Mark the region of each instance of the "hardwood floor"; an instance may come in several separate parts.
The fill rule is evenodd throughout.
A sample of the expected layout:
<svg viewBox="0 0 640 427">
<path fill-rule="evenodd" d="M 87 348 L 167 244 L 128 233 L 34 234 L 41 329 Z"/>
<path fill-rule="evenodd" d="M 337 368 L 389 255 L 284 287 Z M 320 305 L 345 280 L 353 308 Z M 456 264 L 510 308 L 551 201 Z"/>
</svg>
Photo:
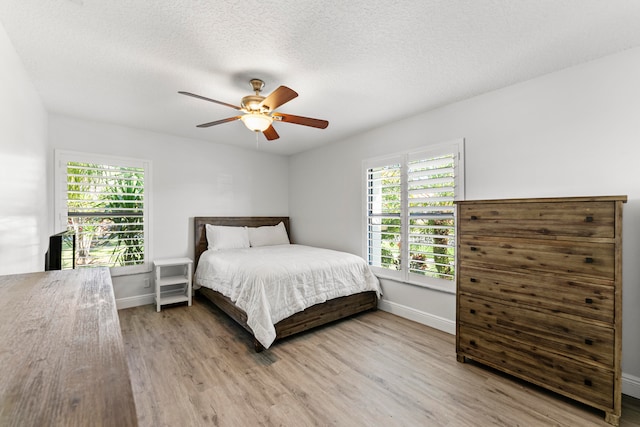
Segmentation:
<svg viewBox="0 0 640 427">
<path fill-rule="evenodd" d="M 370 312 L 281 341 L 262 353 L 253 353 L 253 341 L 247 333 L 205 300 L 196 297 L 192 306 L 166 307 L 158 314 L 153 305 L 121 310 L 119 314 L 140 426 L 461 426 L 606 426 L 601 412 L 473 363 L 456 362 L 455 337 L 382 311 Z M 624 395 L 621 426 L 640 426 L 640 401 Z"/>
</svg>

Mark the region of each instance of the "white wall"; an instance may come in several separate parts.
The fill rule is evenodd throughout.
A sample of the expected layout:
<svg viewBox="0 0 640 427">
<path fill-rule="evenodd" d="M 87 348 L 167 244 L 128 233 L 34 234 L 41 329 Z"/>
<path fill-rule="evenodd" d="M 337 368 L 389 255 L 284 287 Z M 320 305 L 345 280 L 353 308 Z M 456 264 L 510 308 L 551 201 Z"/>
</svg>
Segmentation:
<svg viewBox="0 0 640 427">
<path fill-rule="evenodd" d="M 623 302 L 623 391 L 640 398 L 640 262 L 640 167 L 640 47 L 421 114 L 315 150 L 290 157 L 290 212 L 293 230 L 298 242 L 340 249 L 362 255 L 362 159 L 458 138 L 465 137 L 466 199 L 598 195 L 628 195 L 629 200 L 624 209 Z M 383 280 L 384 300 L 382 307 L 450 331 L 455 321 L 455 295 Z"/>
<path fill-rule="evenodd" d="M 44 256 L 47 246 L 47 189 L 46 185 L 47 115 L 40 98 L 30 80 L 2 25 L 0 25 L 0 197 L 0 275 L 44 270 Z"/>
<path fill-rule="evenodd" d="M 151 259 L 186 256 L 193 257 L 193 216 L 281 216 L 288 216 L 288 161 L 285 157 L 202 141 L 51 114 L 49 118 L 50 162 L 56 149 L 147 159 L 152 160 L 152 176 Z M 147 275 L 113 277 L 114 291 L 120 308 L 147 302 L 153 290 L 143 288 L 143 280 Z M 53 227 L 53 204 L 50 208 L 50 227 Z M 49 190 L 53 193 L 53 174 Z"/>
</svg>

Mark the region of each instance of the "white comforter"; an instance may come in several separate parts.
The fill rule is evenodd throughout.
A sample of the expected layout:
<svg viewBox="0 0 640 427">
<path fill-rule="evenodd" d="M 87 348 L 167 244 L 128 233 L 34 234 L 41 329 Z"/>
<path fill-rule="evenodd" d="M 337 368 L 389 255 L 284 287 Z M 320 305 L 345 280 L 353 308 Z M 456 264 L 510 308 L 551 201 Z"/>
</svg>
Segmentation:
<svg viewBox="0 0 640 427">
<path fill-rule="evenodd" d="M 363 259 L 355 255 L 343 252 L 293 244 L 217 251 L 205 251 L 200 257 L 195 277 L 195 288 L 202 286 L 213 289 L 228 297 L 239 307 L 247 313 L 248 323 L 258 341 L 267 349 L 276 338 L 275 324 L 281 320 L 308 307 L 335 298 L 365 291 L 376 291 L 379 297 L 381 293 L 379 282 Z"/>
</svg>

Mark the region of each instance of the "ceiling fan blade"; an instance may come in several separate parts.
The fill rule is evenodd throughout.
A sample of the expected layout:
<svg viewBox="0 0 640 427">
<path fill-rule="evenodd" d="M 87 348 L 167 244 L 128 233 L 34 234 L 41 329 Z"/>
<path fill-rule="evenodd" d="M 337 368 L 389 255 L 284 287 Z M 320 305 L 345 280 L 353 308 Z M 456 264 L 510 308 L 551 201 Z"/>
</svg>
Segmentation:
<svg viewBox="0 0 640 427">
<path fill-rule="evenodd" d="M 197 126 L 197 127 L 202 128 L 210 127 L 216 125 L 225 123 L 237 120 L 241 118 L 241 116 L 234 116 L 236 117 L 232 117 L 215 121 L 198 125 Z"/>
<path fill-rule="evenodd" d="M 227 103 L 220 101 L 219 101 L 202 96 L 188 92 L 180 91 L 177 93 L 200 99 L 215 103 L 229 107 L 237 110 L 241 110 L 241 108 L 237 106 Z"/>
<path fill-rule="evenodd" d="M 260 104 L 261 106 L 265 106 L 271 111 L 275 110 L 275 109 L 298 96 L 296 92 L 289 88 L 285 86 L 280 86 L 264 99 Z"/>
<path fill-rule="evenodd" d="M 278 133 L 276 131 L 273 126 L 269 126 L 263 133 L 267 140 L 271 141 L 272 140 L 278 139 L 279 137 Z"/>
<path fill-rule="evenodd" d="M 280 113 L 274 113 L 273 117 L 280 121 L 285 122 L 307 126 L 324 129 L 329 125 L 328 121 L 324 120 L 293 115 Z"/>
</svg>

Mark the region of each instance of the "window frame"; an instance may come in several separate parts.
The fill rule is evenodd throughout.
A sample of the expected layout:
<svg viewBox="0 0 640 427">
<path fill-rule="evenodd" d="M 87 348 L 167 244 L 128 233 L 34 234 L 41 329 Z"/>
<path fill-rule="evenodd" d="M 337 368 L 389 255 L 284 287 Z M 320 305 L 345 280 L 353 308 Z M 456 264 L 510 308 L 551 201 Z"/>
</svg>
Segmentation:
<svg viewBox="0 0 640 427">
<path fill-rule="evenodd" d="M 67 207 L 67 166 L 68 162 L 88 163 L 140 168 L 144 169 L 144 209 L 143 213 L 144 235 L 144 262 L 138 265 L 109 267 L 111 276 L 133 275 L 150 272 L 153 258 L 151 241 L 152 231 L 151 215 L 152 205 L 152 164 L 150 160 L 83 152 L 60 150 L 55 150 L 54 157 L 54 226 L 56 230 L 67 231 L 68 212 Z"/>
<path fill-rule="evenodd" d="M 455 168 L 454 180 L 455 186 L 454 202 L 465 199 L 464 156 L 464 138 L 453 140 L 432 145 L 363 160 L 362 165 L 363 192 L 362 239 L 362 253 L 369 264 L 368 201 L 369 193 L 367 173 L 369 169 L 400 163 L 401 175 L 401 242 L 409 242 L 408 163 L 419 158 L 432 158 L 441 155 L 454 154 Z M 409 244 L 402 244 L 400 257 L 401 261 L 401 269 L 395 270 L 369 265 L 377 277 L 401 282 L 455 294 L 456 270 L 451 280 L 416 274 L 409 271 Z M 455 206 L 453 210 L 454 226 L 454 241 L 457 242 L 457 217 Z M 454 242 L 454 262 L 457 262 L 457 248 Z"/>
</svg>

